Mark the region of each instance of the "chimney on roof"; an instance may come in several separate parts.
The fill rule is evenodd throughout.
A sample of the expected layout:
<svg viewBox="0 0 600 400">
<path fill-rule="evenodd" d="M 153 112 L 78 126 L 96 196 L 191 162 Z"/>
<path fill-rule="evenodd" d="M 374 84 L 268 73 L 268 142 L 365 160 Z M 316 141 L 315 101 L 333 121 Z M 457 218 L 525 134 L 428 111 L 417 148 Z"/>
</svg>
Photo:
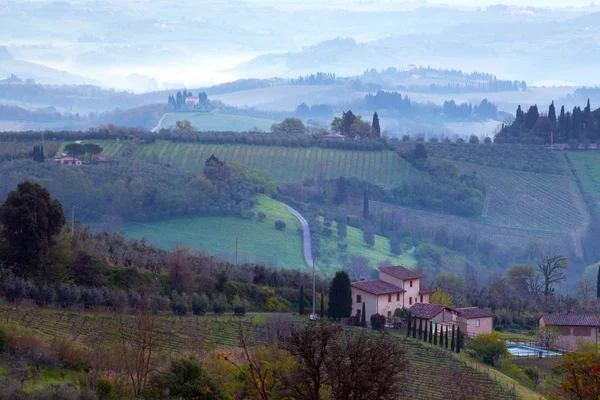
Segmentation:
<svg viewBox="0 0 600 400">
<path fill-rule="evenodd" d="M 362 276 L 360 276 L 359 279 L 359 281 L 365 281 L 365 278 Z"/>
</svg>

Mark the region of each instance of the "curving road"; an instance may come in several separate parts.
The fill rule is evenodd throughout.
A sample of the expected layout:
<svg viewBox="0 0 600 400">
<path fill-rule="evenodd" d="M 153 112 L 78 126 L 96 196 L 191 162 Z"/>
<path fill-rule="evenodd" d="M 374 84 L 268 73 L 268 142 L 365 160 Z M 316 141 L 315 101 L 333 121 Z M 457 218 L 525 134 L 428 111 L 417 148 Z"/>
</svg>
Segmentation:
<svg viewBox="0 0 600 400">
<path fill-rule="evenodd" d="M 312 251 L 311 236 L 309 227 L 308 223 L 304 217 L 297 211 L 291 207 L 283 203 L 282 203 L 298 220 L 300 222 L 303 229 L 303 248 L 304 258 L 307 265 L 312 268 L 314 264 L 314 260 L 312 255 Z M 319 271 L 318 267 L 315 266 L 315 271 Z"/>
<path fill-rule="evenodd" d="M 164 119 L 169 113 L 165 113 L 161 118 L 156 126 L 150 131 L 153 133 L 157 132 L 162 123 Z"/>
</svg>

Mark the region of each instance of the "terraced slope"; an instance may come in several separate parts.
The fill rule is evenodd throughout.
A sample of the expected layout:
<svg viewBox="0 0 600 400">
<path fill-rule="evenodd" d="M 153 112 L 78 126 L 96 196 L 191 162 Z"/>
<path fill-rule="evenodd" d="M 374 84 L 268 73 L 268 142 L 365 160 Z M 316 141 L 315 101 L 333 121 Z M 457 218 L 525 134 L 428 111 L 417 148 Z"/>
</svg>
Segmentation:
<svg viewBox="0 0 600 400">
<path fill-rule="evenodd" d="M 569 174 L 565 175 L 534 173 L 486 167 L 476 166 L 476 171 L 484 180 L 486 184 L 486 198 L 482 218 L 483 222 L 505 227 L 537 230 L 570 232 L 579 229 L 587 223 L 588 216 L 574 180 Z"/>
<path fill-rule="evenodd" d="M 426 346 L 414 340 L 403 340 L 409 361 L 407 387 L 409 398 L 440 400 L 465 398 L 472 399 L 512 399 L 509 388 L 503 387 L 486 375 L 471 368 L 454 357 L 447 351 Z M 180 318 L 172 315 L 158 316 L 156 322 L 157 343 L 161 350 L 174 354 L 187 354 L 191 351 L 199 351 L 222 347 L 235 347 L 240 345 L 240 327 L 244 328 L 244 337 L 250 345 L 260 344 L 264 337 L 266 325 L 269 314 L 254 314 L 241 318 L 226 316 L 216 318 L 212 316 L 192 316 Z M 79 313 L 72 311 L 28 307 L 22 305 L 17 308 L 11 304 L 2 304 L 0 308 L 0 320 L 13 323 L 34 330 L 50 341 L 56 338 L 76 338 L 90 346 L 112 343 L 119 333 L 119 314 L 107 312 L 91 312 Z M 471 389 L 467 392 L 465 382 L 469 382 Z M 130 317 L 125 315 L 125 321 L 130 321 Z"/>
<path fill-rule="evenodd" d="M 576 170 L 577 175 L 581 182 L 586 195 L 590 198 L 595 205 L 597 211 L 600 211 L 600 152 L 596 152 L 590 151 L 586 152 L 580 151 L 582 152 L 569 152 L 568 155 Z"/>
<path fill-rule="evenodd" d="M 300 148 L 259 146 L 236 144 L 225 145 L 180 143 L 168 141 L 158 141 L 151 144 L 144 144 L 137 147 L 132 156 L 137 159 L 158 162 L 188 171 L 201 171 L 206 160 L 213 154 L 226 162 L 237 161 L 249 167 L 268 171 L 276 182 L 300 182 L 310 178 L 318 178 L 333 179 L 341 176 L 358 178 L 382 185 L 391 186 L 400 184 L 407 167 L 407 163 L 391 151 L 359 151 L 318 148 Z M 129 143 L 125 141 L 92 141 L 104 147 L 103 154 L 108 157 L 121 155 Z"/>
</svg>

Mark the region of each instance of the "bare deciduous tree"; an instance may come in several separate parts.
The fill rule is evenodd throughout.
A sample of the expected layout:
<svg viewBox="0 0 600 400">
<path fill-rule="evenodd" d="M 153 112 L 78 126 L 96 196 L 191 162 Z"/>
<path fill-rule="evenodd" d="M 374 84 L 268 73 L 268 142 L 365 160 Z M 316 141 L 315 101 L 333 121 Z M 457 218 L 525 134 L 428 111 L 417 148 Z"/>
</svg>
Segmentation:
<svg viewBox="0 0 600 400">
<path fill-rule="evenodd" d="M 559 255 L 547 256 L 549 255 L 541 255 L 541 262 L 537 265 L 537 269 L 542 277 L 544 286 L 542 290 L 545 296 L 553 295 L 554 291 L 553 284 L 562 281 L 565 276 L 563 272 L 564 270 L 569 268 L 568 260 L 565 256 Z"/>
</svg>

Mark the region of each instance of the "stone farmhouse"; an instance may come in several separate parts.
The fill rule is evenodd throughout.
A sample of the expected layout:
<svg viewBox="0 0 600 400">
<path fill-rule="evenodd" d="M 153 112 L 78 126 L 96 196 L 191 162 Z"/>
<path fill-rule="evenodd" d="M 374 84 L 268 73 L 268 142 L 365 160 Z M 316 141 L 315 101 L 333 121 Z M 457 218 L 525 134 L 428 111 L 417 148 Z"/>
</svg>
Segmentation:
<svg viewBox="0 0 600 400">
<path fill-rule="evenodd" d="M 494 315 L 485 310 L 476 307 L 456 308 L 435 304 L 418 303 L 410 307 L 411 314 L 419 324 L 422 319 L 423 324 L 431 322 L 435 324 L 439 327 L 451 329 L 452 326 L 459 327 L 462 332 L 471 337 L 481 333 L 493 333 L 493 321 Z"/>
<path fill-rule="evenodd" d="M 558 344 L 559 348 L 564 350 L 571 351 L 575 350 L 580 343 L 587 342 L 598 343 L 598 330 L 600 323 L 595 315 L 559 314 L 547 314 L 540 317 L 539 321 L 540 327 L 549 326 L 556 327 L 561 333 Z"/>
<path fill-rule="evenodd" d="M 362 279 L 351 284 L 353 305 L 353 310 L 356 315 L 361 316 L 363 301 L 365 304 L 365 311 L 367 320 L 374 314 L 378 313 L 385 316 L 390 317 L 394 315 L 395 311 L 404 308 L 408 308 L 414 304 L 421 303 L 429 303 L 430 289 L 424 286 L 421 282 L 423 275 L 401 266 L 379 267 L 380 279 L 376 280 L 366 280 Z"/>
</svg>

